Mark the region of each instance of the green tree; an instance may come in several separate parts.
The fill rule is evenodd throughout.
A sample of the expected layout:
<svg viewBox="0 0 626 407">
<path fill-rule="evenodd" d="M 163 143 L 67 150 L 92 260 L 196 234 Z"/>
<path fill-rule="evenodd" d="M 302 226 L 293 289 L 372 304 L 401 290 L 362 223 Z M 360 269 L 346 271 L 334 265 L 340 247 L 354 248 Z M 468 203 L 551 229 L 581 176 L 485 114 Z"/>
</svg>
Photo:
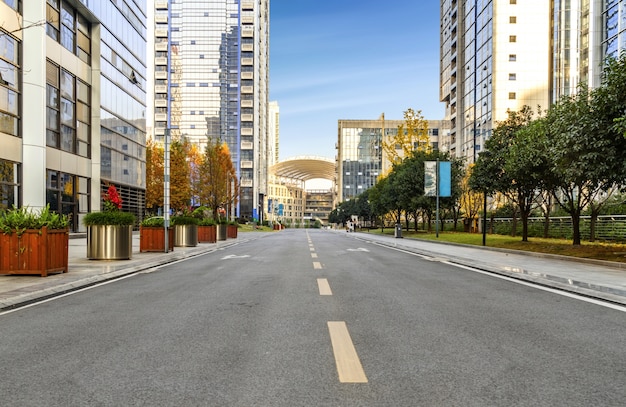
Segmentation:
<svg viewBox="0 0 626 407">
<path fill-rule="evenodd" d="M 170 204 L 172 208 L 177 211 L 186 211 L 190 209 L 191 199 L 191 186 L 190 171 L 188 161 L 189 142 L 185 139 L 178 138 L 173 140 L 170 146 Z"/>
</svg>

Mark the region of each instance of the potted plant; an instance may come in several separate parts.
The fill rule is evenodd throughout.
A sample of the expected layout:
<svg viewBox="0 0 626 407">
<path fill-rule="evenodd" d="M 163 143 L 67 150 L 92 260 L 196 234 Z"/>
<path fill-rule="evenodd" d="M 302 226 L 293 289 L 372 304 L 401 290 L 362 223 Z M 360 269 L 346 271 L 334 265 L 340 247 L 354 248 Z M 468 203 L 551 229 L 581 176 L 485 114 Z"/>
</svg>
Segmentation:
<svg viewBox="0 0 626 407">
<path fill-rule="evenodd" d="M 67 216 L 50 211 L 49 205 L 38 212 L 33 212 L 26 208 L 13 208 L 8 210 L 0 211 L 0 274 L 38 274 L 44 277 L 53 272 L 68 272 L 69 220 Z"/>
<path fill-rule="evenodd" d="M 122 200 L 117 191 L 114 185 L 110 185 L 103 197 L 103 210 L 100 212 L 93 212 L 89 213 L 83 218 L 83 222 L 87 227 L 87 258 L 97 260 L 109 260 L 130 259 L 132 255 L 132 231 L 135 220 L 134 214 L 121 211 L 122 205 Z"/>
<path fill-rule="evenodd" d="M 217 227 L 217 240 L 220 241 L 226 240 L 228 235 L 227 236 L 228 228 L 228 222 L 226 219 L 220 218 Z"/>
<path fill-rule="evenodd" d="M 208 218 L 204 218 L 199 220 L 198 229 L 198 241 L 201 243 L 216 243 L 217 239 L 217 228 L 216 224 L 213 219 Z"/>
<path fill-rule="evenodd" d="M 192 212 L 192 216 L 198 219 L 198 243 L 216 243 L 217 239 L 217 228 L 211 212 L 208 208 L 204 206 L 200 206 Z"/>
<path fill-rule="evenodd" d="M 184 214 L 182 215 L 172 216 L 171 223 L 174 228 L 174 246 L 181 247 L 193 247 L 198 245 L 198 226 L 199 220 L 192 216 Z"/>
<path fill-rule="evenodd" d="M 232 221 L 228 223 L 227 228 L 227 237 L 230 238 L 237 238 L 238 230 L 238 224 L 236 221 Z"/>
<path fill-rule="evenodd" d="M 165 233 L 164 218 L 161 216 L 157 216 L 153 217 L 150 217 L 143 220 L 140 225 L 140 252 L 166 252 L 165 247 Z M 169 226 L 167 230 L 168 236 L 168 251 L 174 251 L 174 229 Z"/>
</svg>

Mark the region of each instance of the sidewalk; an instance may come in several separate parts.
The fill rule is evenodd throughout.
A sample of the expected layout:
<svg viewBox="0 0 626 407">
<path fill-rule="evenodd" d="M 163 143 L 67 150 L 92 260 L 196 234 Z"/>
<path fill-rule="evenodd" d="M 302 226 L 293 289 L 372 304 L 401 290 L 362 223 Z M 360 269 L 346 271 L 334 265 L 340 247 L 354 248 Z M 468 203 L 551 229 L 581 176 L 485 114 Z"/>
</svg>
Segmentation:
<svg viewBox="0 0 626 407">
<path fill-rule="evenodd" d="M 202 243 L 195 247 L 175 247 L 174 251 L 167 253 L 150 252 L 144 253 L 139 253 L 139 232 L 133 232 L 133 251 L 131 260 L 87 260 L 86 237 L 80 236 L 71 236 L 69 240 L 69 273 L 63 273 L 51 274 L 47 277 L 24 275 L 0 275 L 0 310 L 50 296 L 58 295 L 62 293 L 102 282 L 183 259 L 214 251 L 237 243 L 259 232 L 239 232 L 237 239 L 229 239 L 215 243 Z"/>
<path fill-rule="evenodd" d="M 359 232 L 348 234 L 358 239 L 421 254 L 430 258 L 434 261 L 446 261 L 554 288 L 620 304 L 626 305 L 626 263 L 621 263 L 536 253 L 431 241 L 408 238 L 396 238 L 389 236 Z"/>
</svg>

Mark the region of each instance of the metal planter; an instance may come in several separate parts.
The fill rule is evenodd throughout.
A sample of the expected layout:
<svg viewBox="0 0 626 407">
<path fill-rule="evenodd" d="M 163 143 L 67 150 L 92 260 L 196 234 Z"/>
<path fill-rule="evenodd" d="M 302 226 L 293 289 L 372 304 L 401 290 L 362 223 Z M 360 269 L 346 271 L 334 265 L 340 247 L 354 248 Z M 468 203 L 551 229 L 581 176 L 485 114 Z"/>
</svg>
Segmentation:
<svg viewBox="0 0 626 407">
<path fill-rule="evenodd" d="M 132 256 L 132 225 L 91 225 L 87 227 L 87 258 L 94 260 L 117 260 L 130 259 Z"/>
</svg>

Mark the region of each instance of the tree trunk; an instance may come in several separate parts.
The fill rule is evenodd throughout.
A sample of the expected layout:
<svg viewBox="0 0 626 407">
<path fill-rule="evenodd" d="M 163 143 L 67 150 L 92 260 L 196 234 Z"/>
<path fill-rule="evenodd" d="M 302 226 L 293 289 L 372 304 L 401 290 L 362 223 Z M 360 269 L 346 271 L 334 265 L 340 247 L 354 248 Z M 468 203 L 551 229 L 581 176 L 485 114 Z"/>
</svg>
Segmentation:
<svg viewBox="0 0 626 407">
<path fill-rule="evenodd" d="M 576 246 L 580 246 L 581 242 L 580 229 L 580 213 L 579 211 L 577 212 L 572 214 L 572 221 L 573 241 L 573 245 Z"/>
</svg>

